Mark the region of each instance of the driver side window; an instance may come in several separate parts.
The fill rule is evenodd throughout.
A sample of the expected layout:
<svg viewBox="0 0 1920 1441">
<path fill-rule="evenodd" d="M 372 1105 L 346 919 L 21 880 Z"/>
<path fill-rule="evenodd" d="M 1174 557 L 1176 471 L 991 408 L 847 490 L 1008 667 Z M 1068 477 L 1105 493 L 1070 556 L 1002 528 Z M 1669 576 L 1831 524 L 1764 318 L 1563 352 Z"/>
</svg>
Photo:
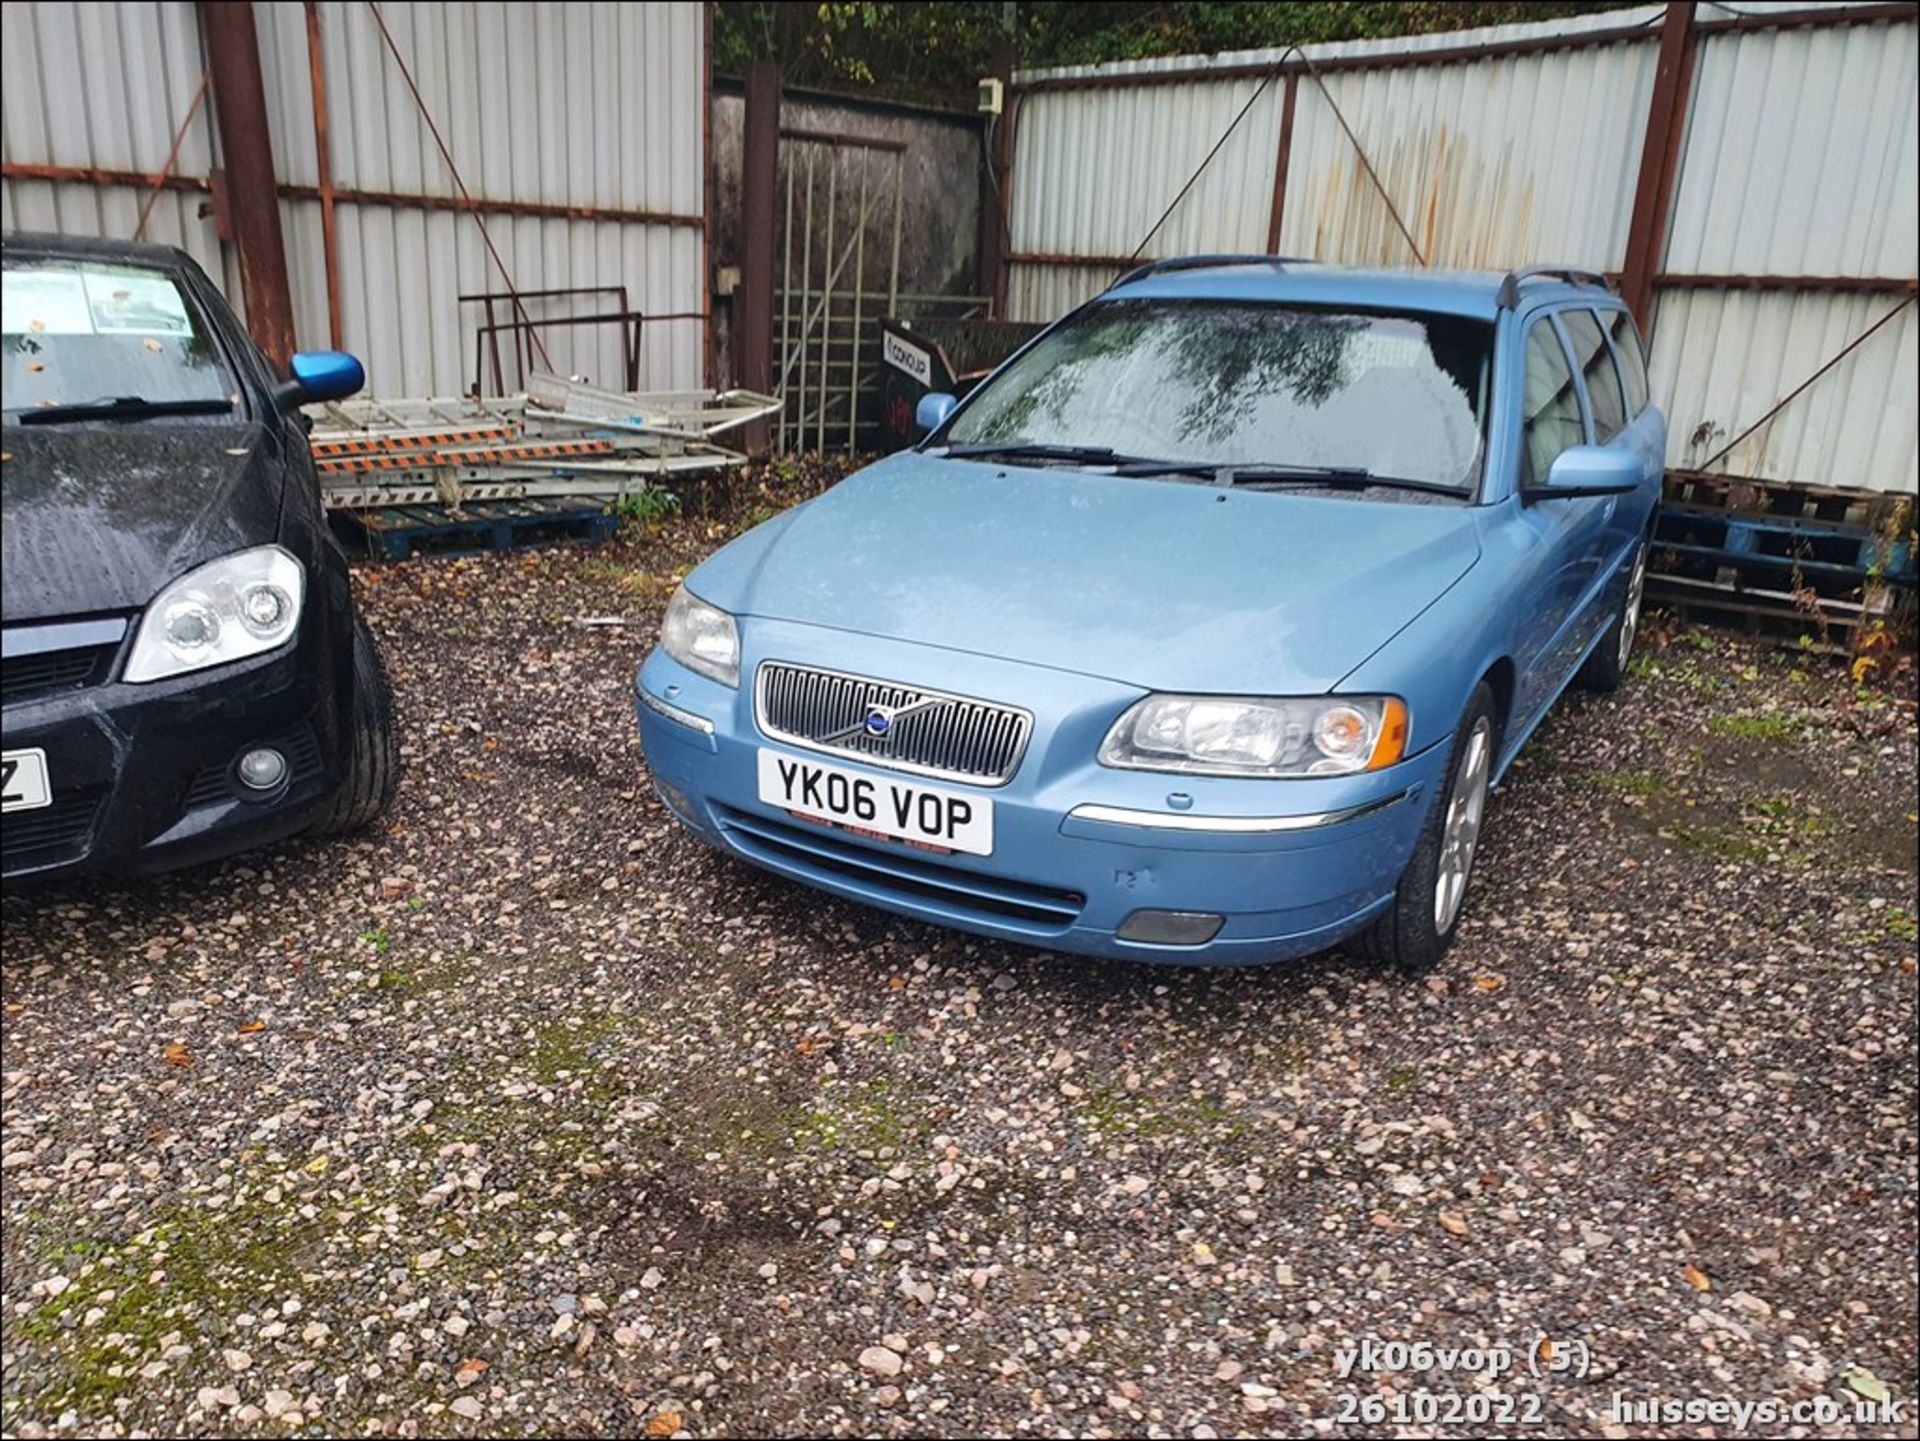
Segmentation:
<svg viewBox="0 0 1920 1441">
<path fill-rule="evenodd" d="M 1584 425 L 1572 371 L 1558 332 L 1548 316 L 1534 322 L 1528 334 L 1522 413 L 1522 444 L 1520 485 L 1523 489 L 1543 484 L 1554 460 L 1564 451 L 1585 441 Z"/>
</svg>

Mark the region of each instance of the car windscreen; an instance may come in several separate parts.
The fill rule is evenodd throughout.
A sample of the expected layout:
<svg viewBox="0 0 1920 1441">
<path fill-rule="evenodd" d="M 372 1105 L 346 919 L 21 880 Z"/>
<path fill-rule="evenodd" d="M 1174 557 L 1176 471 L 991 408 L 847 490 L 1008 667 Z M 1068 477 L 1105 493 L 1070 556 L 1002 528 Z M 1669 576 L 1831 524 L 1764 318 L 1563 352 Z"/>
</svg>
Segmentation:
<svg viewBox="0 0 1920 1441">
<path fill-rule="evenodd" d="M 971 399 L 941 439 L 954 446 L 991 445 L 1101 446 L 1128 455 L 1225 465 L 1331 467 L 1471 490 L 1476 482 L 1485 429 L 1494 328 L 1488 322 L 1432 313 L 1399 313 L 1218 301 L 1117 300 L 1095 304 L 1042 338 Z"/>
<path fill-rule="evenodd" d="M 0 275 L 0 405 L 10 415 L 53 407 L 78 406 L 127 396 L 163 405 L 230 399 L 238 389 L 198 311 L 173 275 L 159 268 L 80 259 L 7 257 Z"/>
</svg>

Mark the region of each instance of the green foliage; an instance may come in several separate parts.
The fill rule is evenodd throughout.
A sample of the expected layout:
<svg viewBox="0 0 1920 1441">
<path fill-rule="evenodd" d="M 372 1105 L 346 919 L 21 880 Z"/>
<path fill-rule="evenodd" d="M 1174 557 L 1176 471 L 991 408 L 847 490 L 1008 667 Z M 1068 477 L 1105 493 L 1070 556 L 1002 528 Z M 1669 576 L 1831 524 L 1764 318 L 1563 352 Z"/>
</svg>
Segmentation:
<svg viewBox="0 0 1920 1441">
<path fill-rule="evenodd" d="M 1407 0 L 1303 1 L 1253 3 L 1083 3 L 1079 0 L 1026 0 L 1012 7 L 995 0 L 948 0 L 944 3 L 776 3 L 772 0 L 723 0 L 714 7 L 714 64 L 723 73 L 742 73 L 752 60 L 775 59 L 790 86 L 872 91 L 901 98 L 971 105 L 974 81 L 989 70 L 994 44 L 1005 35 L 1009 10 L 1021 65 L 1039 67 L 1429 33 L 1555 18 L 1621 7 L 1619 3 L 1556 3 L 1552 0 Z"/>
<path fill-rule="evenodd" d="M 623 521 L 644 525 L 658 524 L 677 515 L 682 507 L 677 493 L 662 488 L 645 487 L 621 496 L 617 504 L 617 513 Z"/>
</svg>

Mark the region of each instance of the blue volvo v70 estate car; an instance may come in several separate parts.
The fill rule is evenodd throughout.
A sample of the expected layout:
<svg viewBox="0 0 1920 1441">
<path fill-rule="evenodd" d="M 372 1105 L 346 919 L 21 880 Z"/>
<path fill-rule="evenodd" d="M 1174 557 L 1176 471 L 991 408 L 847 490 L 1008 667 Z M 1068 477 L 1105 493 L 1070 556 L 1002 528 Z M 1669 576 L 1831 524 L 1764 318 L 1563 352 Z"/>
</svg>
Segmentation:
<svg viewBox="0 0 1920 1441">
<path fill-rule="evenodd" d="M 1203 257 L 1143 266 L 1036 337 L 966 398 L 925 397 L 923 444 L 871 466 L 728 544 L 689 574 L 637 679 L 638 724 L 657 791 L 680 820 L 716 846 L 782 875 L 904 915 L 1062 951 L 1144 960 L 1235 964 L 1288 958 L 1352 939 L 1376 958 L 1417 969 L 1439 959 L 1459 925 L 1489 791 L 1566 685 L 1618 686 L 1633 643 L 1666 439 L 1632 317 L 1597 278 L 1546 266 L 1496 275 L 1347 270 L 1263 257 Z"/>
</svg>

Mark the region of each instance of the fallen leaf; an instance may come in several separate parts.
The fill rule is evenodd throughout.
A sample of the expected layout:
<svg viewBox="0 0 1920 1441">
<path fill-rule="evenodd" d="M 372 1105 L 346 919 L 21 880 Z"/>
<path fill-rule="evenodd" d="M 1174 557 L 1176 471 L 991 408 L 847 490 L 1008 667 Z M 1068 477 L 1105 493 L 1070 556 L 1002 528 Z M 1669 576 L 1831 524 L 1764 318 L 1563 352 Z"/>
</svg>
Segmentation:
<svg viewBox="0 0 1920 1441">
<path fill-rule="evenodd" d="M 1687 1263 L 1683 1269 L 1683 1275 L 1688 1284 L 1696 1290 L 1704 1292 L 1711 1289 L 1712 1283 L 1707 1274 L 1691 1263 Z"/>
<path fill-rule="evenodd" d="M 1841 1379 L 1846 1386 L 1857 1394 L 1871 1401 L 1880 1402 L 1886 1401 L 1890 1393 L 1888 1387 L 1872 1372 L 1863 1366 L 1856 1365 L 1843 1374 Z"/>
<path fill-rule="evenodd" d="M 896 974 L 889 979 L 889 989 L 897 991 L 905 988 L 906 981 L 904 976 Z"/>
<path fill-rule="evenodd" d="M 460 1361 L 455 1368 L 456 1374 L 476 1374 L 486 1372 L 489 1368 L 489 1364 L 485 1359 L 469 1357 Z"/>
<path fill-rule="evenodd" d="M 239 1025 L 236 1034 L 252 1034 L 264 1031 L 268 1027 L 263 1020 L 255 1020 Z"/>
<path fill-rule="evenodd" d="M 163 1059 L 167 1064 L 180 1068 L 190 1068 L 195 1062 L 195 1058 L 184 1044 L 177 1042 L 170 1042 L 163 1049 Z"/>
<path fill-rule="evenodd" d="M 40 361 L 31 361 L 27 363 L 27 368 L 30 373 L 39 373 L 45 370 L 45 363 Z"/>
<path fill-rule="evenodd" d="M 646 1436 L 658 1438 L 672 1436 L 682 1428 L 684 1419 L 681 1412 L 670 1410 L 664 1410 L 650 1418 L 645 1427 Z"/>
<path fill-rule="evenodd" d="M 149 337 L 143 341 L 144 348 L 153 353 L 159 353 L 163 348 L 162 344 L 157 338 Z"/>
<path fill-rule="evenodd" d="M 1505 978 L 1498 975 L 1488 974 L 1476 977 L 1473 983 L 1476 988 L 1484 992 L 1493 992 L 1502 989 L 1506 983 Z"/>
<path fill-rule="evenodd" d="M 1441 1211 L 1437 1217 L 1439 1225 L 1450 1234 L 1460 1238 L 1469 1234 L 1469 1225 L 1465 1218 L 1455 1212 Z"/>
<path fill-rule="evenodd" d="M 810 1055 L 819 1048 L 820 1043 L 812 1037 L 805 1037 L 796 1043 L 795 1049 L 802 1055 Z"/>
</svg>

